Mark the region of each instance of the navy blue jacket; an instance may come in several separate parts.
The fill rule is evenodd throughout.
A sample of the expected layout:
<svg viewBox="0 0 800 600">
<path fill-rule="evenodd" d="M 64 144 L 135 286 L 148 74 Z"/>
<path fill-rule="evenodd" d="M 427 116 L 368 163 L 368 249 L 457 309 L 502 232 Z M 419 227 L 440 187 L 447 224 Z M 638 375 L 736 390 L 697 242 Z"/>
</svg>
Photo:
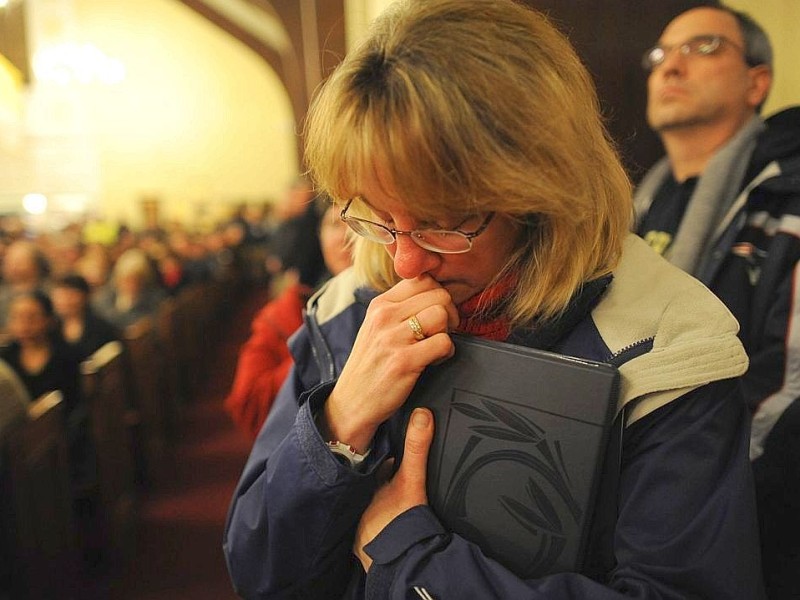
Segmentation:
<svg viewBox="0 0 800 600">
<path fill-rule="evenodd" d="M 755 475 L 765 579 L 770 598 L 800 598 L 800 471 L 800 346 L 800 105 L 780 111 L 767 119 L 749 161 L 740 193 L 719 221 L 704 270 L 697 275 L 727 306 L 740 323 L 740 336 L 750 359 L 750 369 L 741 380 L 744 398 L 753 414 L 751 430 L 750 454 Z M 637 194 L 640 219 L 646 215 L 651 198 L 645 192 Z"/>
<path fill-rule="evenodd" d="M 355 293 L 350 271 L 336 278 L 309 304 L 309 320 L 292 341 L 296 364 L 254 446 L 232 502 L 223 544 L 234 587 L 244 598 L 424 598 L 549 598 L 738 598 L 763 599 L 751 472 L 749 467 L 747 413 L 736 379 L 748 365 L 729 311 L 700 284 L 658 257 L 633 235 L 613 276 L 587 285 L 560 319 L 544 328 L 515 330 L 508 341 L 618 365 L 622 378 L 619 418 L 625 421 L 618 467 L 605 473 L 613 496 L 599 505 L 585 572 L 556 574 L 533 580 L 522 580 L 501 565 L 485 557 L 477 546 L 445 530 L 430 509 L 419 505 L 392 521 L 365 549 L 374 561 L 367 577 L 352 554 L 354 531 L 376 487 L 376 468 L 394 452 L 390 440 L 396 417 L 380 427 L 362 473 L 340 464 L 328 450 L 315 425 L 313 416 L 326 400 L 347 357 L 370 299 Z"/>
<path fill-rule="evenodd" d="M 695 275 L 723 301 L 740 323 L 740 336 L 750 359 L 750 369 L 742 380 L 744 398 L 754 415 L 750 458 L 755 459 L 763 453 L 766 440 L 786 410 L 800 395 L 800 331 L 796 328 L 800 318 L 800 188 L 800 106 L 783 110 L 767 119 L 749 161 L 741 191 L 724 214 L 720 215 L 703 269 Z M 637 208 L 639 221 L 647 215 L 652 197 L 640 191 L 637 195 Z M 784 436 L 776 445 L 781 446 L 792 442 Z M 793 431 L 799 427 L 795 421 Z"/>
</svg>

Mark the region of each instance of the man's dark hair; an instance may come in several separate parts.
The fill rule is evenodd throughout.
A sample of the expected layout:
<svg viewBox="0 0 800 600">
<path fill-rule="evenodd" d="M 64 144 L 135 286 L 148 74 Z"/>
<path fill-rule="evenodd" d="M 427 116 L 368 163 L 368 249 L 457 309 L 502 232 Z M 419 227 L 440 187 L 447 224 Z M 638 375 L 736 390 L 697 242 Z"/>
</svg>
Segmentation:
<svg viewBox="0 0 800 600">
<path fill-rule="evenodd" d="M 751 66 L 765 65 L 772 69 L 773 67 L 773 52 L 770 40 L 766 32 L 748 13 L 730 8 L 724 5 L 719 5 L 719 9 L 732 15 L 736 20 L 741 30 L 744 42 L 745 60 Z"/>
<path fill-rule="evenodd" d="M 61 277 L 55 283 L 55 287 L 60 287 L 78 290 L 87 295 L 90 293 L 90 287 L 87 281 L 83 276 L 76 274 L 69 274 Z"/>
</svg>

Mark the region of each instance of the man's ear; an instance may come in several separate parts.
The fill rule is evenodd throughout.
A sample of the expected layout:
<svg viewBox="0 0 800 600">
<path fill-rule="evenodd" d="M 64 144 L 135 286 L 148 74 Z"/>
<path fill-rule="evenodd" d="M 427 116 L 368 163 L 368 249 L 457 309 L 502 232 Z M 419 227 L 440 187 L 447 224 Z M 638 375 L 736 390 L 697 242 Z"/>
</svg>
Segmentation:
<svg viewBox="0 0 800 600">
<path fill-rule="evenodd" d="M 750 85 L 748 92 L 748 102 L 754 109 L 759 109 L 765 102 L 770 90 L 772 82 L 772 71 L 770 67 L 766 65 L 757 65 L 749 69 Z"/>
</svg>

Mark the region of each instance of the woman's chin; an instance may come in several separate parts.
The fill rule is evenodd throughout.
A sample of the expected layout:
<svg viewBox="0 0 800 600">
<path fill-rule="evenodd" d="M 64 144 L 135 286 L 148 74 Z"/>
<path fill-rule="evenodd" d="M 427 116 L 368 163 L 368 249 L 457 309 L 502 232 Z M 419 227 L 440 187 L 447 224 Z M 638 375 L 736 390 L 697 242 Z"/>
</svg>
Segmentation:
<svg viewBox="0 0 800 600">
<path fill-rule="evenodd" d="M 462 283 L 447 283 L 442 286 L 447 290 L 451 297 L 453 303 L 457 306 L 461 304 L 476 294 L 480 291 L 473 288 L 472 287 Z"/>
</svg>

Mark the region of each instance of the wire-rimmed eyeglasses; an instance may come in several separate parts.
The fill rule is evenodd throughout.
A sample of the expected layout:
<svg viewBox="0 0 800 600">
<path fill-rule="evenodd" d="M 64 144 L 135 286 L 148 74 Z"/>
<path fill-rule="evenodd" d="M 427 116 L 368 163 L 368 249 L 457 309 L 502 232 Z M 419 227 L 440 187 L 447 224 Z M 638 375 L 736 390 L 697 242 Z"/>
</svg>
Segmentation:
<svg viewBox="0 0 800 600">
<path fill-rule="evenodd" d="M 494 216 L 494 211 L 487 214 L 482 223 L 477 229 L 471 232 L 466 232 L 459 229 L 447 229 L 425 228 L 406 231 L 394 229 L 368 219 L 351 216 L 346 213 L 357 196 L 348 201 L 340 214 L 340 218 L 358 235 L 372 241 L 385 245 L 393 244 L 399 235 L 408 235 L 414 243 L 426 250 L 443 254 L 457 254 L 469 252 L 472 247 L 473 239 L 485 231 Z"/>
<path fill-rule="evenodd" d="M 745 51 L 741 46 L 722 35 L 711 34 L 695 36 L 681 44 L 673 45 L 658 44 L 646 51 L 642 59 L 642 67 L 649 72 L 664 63 L 667 57 L 676 48 L 682 56 L 708 56 L 717 52 L 723 45 L 727 44 L 740 52 L 749 66 L 754 66 L 746 55 Z"/>
</svg>

